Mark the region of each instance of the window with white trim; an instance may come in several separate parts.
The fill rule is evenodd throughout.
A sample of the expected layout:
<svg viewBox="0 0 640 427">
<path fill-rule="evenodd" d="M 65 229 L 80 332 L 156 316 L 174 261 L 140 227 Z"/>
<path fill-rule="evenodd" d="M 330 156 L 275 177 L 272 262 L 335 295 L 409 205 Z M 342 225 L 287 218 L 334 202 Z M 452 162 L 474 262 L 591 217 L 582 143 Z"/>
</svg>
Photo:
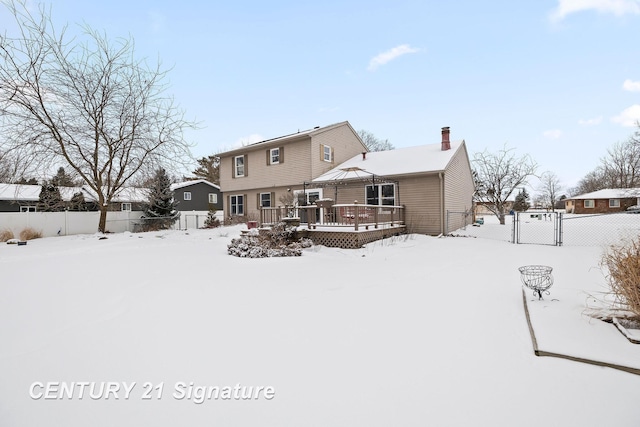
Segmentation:
<svg viewBox="0 0 640 427">
<path fill-rule="evenodd" d="M 244 195 L 231 195 L 230 198 L 230 214 L 233 215 L 244 215 L 244 208 L 245 204 Z"/>
<path fill-rule="evenodd" d="M 260 207 L 271 207 L 271 193 L 260 193 Z"/>
<path fill-rule="evenodd" d="M 592 199 L 586 199 L 588 200 L 584 200 L 584 208 L 594 208 L 595 206 L 594 200 Z"/>
<path fill-rule="evenodd" d="M 245 175 L 245 169 L 244 160 L 245 162 L 244 156 L 238 156 L 234 157 L 234 163 L 235 177 L 244 177 Z"/>
<path fill-rule="evenodd" d="M 38 209 L 34 206 L 20 206 L 20 212 L 36 212 L 37 210 Z"/>
<path fill-rule="evenodd" d="M 215 193 L 209 193 L 208 196 L 208 203 L 213 204 L 217 204 L 217 194 Z"/>
<path fill-rule="evenodd" d="M 183 200 L 188 201 L 192 200 L 191 199 L 191 192 L 186 192 L 186 190 L 183 194 Z"/>
<path fill-rule="evenodd" d="M 280 162 L 280 148 L 274 148 L 270 149 L 270 164 L 279 164 Z"/>
<path fill-rule="evenodd" d="M 327 145 L 323 145 L 323 160 L 327 162 L 331 162 L 331 151 L 332 151 L 331 147 Z"/>
<path fill-rule="evenodd" d="M 391 206 L 395 205 L 395 186 L 392 182 L 387 184 L 367 185 L 366 188 L 366 203 L 373 205 L 380 205 Z"/>
<path fill-rule="evenodd" d="M 121 211 L 125 211 L 130 212 L 132 210 L 132 206 L 131 203 L 125 202 L 123 203 L 121 203 Z"/>
<path fill-rule="evenodd" d="M 612 208 L 619 208 L 620 206 L 620 199 L 609 199 L 609 207 Z"/>
</svg>

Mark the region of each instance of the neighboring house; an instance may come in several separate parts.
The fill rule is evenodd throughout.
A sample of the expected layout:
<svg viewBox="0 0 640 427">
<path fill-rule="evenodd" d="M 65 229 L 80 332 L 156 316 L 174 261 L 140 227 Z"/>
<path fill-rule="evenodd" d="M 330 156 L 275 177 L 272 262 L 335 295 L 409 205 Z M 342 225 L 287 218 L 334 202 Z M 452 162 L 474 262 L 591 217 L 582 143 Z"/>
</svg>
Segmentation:
<svg viewBox="0 0 640 427">
<path fill-rule="evenodd" d="M 337 165 L 368 150 L 351 125 L 347 121 L 324 127 L 320 127 L 256 143 L 219 154 L 220 160 L 220 187 L 224 194 L 224 218 L 242 217 L 246 219 L 259 219 L 259 208 L 285 205 L 296 195 L 301 193 L 311 202 L 316 199 L 325 197 L 322 188 L 310 188 L 306 183 L 328 171 Z"/>
<path fill-rule="evenodd" d="M 336 203 L 343 204 L 357 202 L 378 205 L 404 205 L 404 215 L 407 232 L 434 235 L 445 234 L 471 223 L 473 216 L 463 214 L 472 212 L 473 203 L 474 183 L 465 141 L 449 141 L 450 131 L 446 126 L 441 132 L 442 138 L 440 143 L 378 152 L 361 153 L 338 165 L 331 170 L 313 179 L 312 185 L 322 186 L 325 190 L 325 197 L 334 199 Z"/>
<path fill-rule="evenodd" d="M 222 193 L 220 187 L 208 181 L 199 179 L 172 184 L 171 188 L 174 192 L 174 199 L 179 202 L 176 207 L 178 211 L 218 211 L 223 209 L 223 202 Z"/>
<path fill-rule="evenodd" d="M 475 201 L 475 215 L 478 216 L 491 215 L 495 215 L 493 211 L 489 207 L 493 205 L 491 202 L 483 201 Z M 513 196 L 510 196 L 510 198 L 504 202 L 505 215 L 509 214 L 513 208 L 515 201 L 516 200 L 512 200 Z"/>
<path fill-rule="evenodd" d="M 35 212 L 39 210 L 39 196 L 42 189 L 41 185 L 0 184 L 0 212 Z M 112 199 L 108 211 L 142 211 L 148 200 L 148 190 L 139 188 L 124 188 Z M 85 202 L 81 210 L 92 211 L 98 210 L 96 193 L 86 186 L 81 187 L 59 187 L 62 199 L 69 204 L 74 194 L 79 193 L 83 194 Z"/>
<path fill-rule="evenodd" d="M 566 213 L 585 214 L 623 212 L 629 207 L 640 204 L 640 188 L 631 188 L 629 189 L 604 189 L 576 196 L 570 197 L 564 200 Z"/>
<path fill-rule="evenodd" d="M 144 211 L 149 202 L 149 190 L 145 188 L 135 187 L 126 187 L 118 191 L 112 198 L 108 208 L 109 211 Z M 85 192 L 85 199 L 96 201 L 97 199 L 94 192 L 86 187 L 82 187 Z"/>
<path fill-rule="evenodd" d="M 39 210 L 39 197 L 42 189 L 41 185 L 12 184 L 0 183 L 0 212 L 35 212 Z M 64 202 L 70 202 L 75 193 L 83 192 L 83 189 L 79 187 L 59 187 L 60 194 Z"/>
</svg>

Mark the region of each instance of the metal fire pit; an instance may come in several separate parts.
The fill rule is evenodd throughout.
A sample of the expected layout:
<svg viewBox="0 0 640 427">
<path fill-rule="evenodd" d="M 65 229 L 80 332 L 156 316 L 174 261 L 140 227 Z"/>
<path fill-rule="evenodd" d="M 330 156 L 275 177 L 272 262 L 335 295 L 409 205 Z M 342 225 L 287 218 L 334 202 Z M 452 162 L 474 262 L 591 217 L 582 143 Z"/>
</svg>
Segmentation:
<svg viewBox="0 0 640 427">
<path fill-rule="evenodd" d="M 551 294 L 548 290 L 553 284 L 552 267 L 540 265 L 531 265 L 525 266 L 519 268 L 522 283 L 528 288 L 533 290 L 533 295 L 538 296 L 539 300 L 542 299 L 542 293 Z"/>
</svg>

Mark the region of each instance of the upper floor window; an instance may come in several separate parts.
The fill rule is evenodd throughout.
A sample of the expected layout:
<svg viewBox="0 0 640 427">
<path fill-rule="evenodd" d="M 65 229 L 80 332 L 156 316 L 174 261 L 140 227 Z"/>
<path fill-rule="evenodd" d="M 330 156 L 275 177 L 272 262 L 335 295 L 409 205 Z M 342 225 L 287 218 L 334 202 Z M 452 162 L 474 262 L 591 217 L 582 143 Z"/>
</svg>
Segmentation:
<svg viewBox="0 0 640 427">
<path fill-rule="evenodd" d="M 590 200 L 584 200 L 584 208 L 594 208 L 595 206 L 594 200 L 592 199 L 588 199 Z"/>
<path fill-rule="evenodd" d="M 619 208 L 620 206 L 620 199 L 609 199 L 609 207 L 615 208 Z"/>
<path fill-rule="evenodd" d="M 245 175 L 245 157 L 243 156 L 238 156 L 234 157 L 234 169 L 235 173 L 234 176 L 237 177 L 244 177 Z"/>
<path fill-rule="evenodd" d="M 331 162 L 332 160 L 332 150 L 330 146 L 324 145 L 323 146 L 323 160 L 327 162 Z"/>
<path fill-rule="evenodd" d="M 126 202 L 121 204 L 121 211 L 130 211 L 132 210 L 132 206 L 131 203 Z"/>
<path fill-rule="evenodd" d="M 209 193 L 208 196 L 208 203 L 212 204 L 216 204 L 217 202 L 217 194 L 215 193 Z"/>
<path fill-rule="evenodd" d="M 183 200 L 188 201 L 192 200 L 191 199 L 191 192 L 184 192 L 183 195 Z"/>
<path fill-rule="evenodd" d="M 20 212 L 36 212 L 37 210 L 38 209 L 34 206 L 21 206 L 20 208 Z"/>
<path fill-rule="evenodd" d="M 272 148 L 274 149 L 270 149 L 270 164 L 279 164 L 280 162 L 280 148 Z"/>
</svg>

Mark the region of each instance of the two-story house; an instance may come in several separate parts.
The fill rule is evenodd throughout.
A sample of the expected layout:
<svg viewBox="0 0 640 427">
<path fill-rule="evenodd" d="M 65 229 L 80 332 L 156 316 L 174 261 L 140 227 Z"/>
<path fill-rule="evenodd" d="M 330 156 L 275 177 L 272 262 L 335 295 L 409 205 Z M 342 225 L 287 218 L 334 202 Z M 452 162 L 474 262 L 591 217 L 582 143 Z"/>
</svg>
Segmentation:
<svg viewBox="0 0 640 427">
<path fill-rule="evenodd" d="M 319 127 L 259 142 L 219 154 L 220 160 L 220 186 L 224 194 L 224 218 L 243 217 L 250 219 L 259 219 L 259 208 L 284 205 L 295 196 L 301 193 L 307 198 L 306 202 L 311 204 L 314 200 L 325 197 L 322 188 L 314 188 L 307 185 L 312 179 L 325 173 L 341 163 L 368 150 L 350 124 L 347 121 L 324 127 Z"/>
</svg>

